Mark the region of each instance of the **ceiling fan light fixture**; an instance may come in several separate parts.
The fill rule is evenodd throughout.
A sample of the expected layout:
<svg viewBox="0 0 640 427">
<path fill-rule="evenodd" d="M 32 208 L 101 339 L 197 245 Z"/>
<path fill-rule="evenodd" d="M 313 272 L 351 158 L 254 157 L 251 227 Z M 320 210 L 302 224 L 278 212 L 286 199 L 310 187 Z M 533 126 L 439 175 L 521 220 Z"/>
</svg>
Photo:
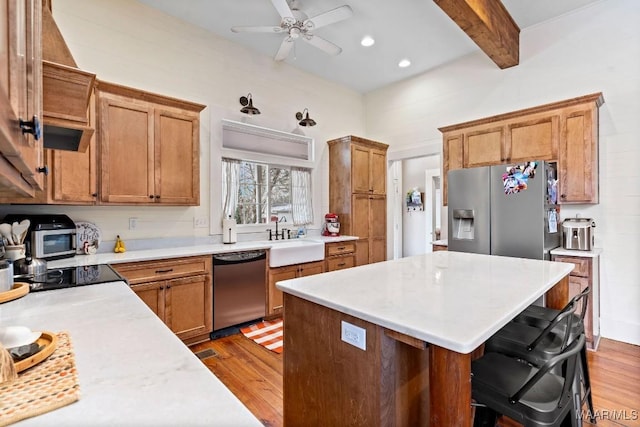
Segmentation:
<svg viewBox="0 0 640 427">
<path fill-rule="evenodd" d="M 406 68 L 410 66 L 411 65 L 411 61 L 409 59 L 405 58 L 401 60 L 400 60 L 398 64 L 398 67 L 402 68 Z"/>
<path fill-rule="evenodd" d="M 252 115 L 262 114 L 261 113 L 259 109 L 253 106 L 252 99 L 252 95 L 250 92 L 246 97 L 244 96 L 240 97 L 240 104 L 244 107 L 239 111 L 245 114 Z"/>
<path fill-rule="evenodd" d="M 367 35 L 362 38 L 361 43 L 362 46 L 367 47 L 373 46 L 375 43 L 375 38 L 374 40 L 372 36 Z"/>
<path fill-rule="evenodd" d="M 306 108 L 301 112 L 297 112 L 295 117 L 300 122 L 298 123 L 300 126 L 309 127 L 314 126 L 318 123 L 314 120 L 309 117 L 309 113 L 307 108 Z"/>
</svg>

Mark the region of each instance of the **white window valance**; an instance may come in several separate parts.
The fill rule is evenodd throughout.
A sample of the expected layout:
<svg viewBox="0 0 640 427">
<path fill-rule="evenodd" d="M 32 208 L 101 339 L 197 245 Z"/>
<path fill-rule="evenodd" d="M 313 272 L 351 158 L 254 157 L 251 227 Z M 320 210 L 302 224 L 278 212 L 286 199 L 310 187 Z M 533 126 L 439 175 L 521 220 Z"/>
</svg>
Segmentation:
<svg viewBox="0 0 640 427">
<path fill-rule="evenodd" d="M 289 159 L 284 163 L 293 165 L 308 166 L 312 165 L 314 160 L 314 139 L 306 136 L 275 130 L 245 123 L 222 119 L 222 126 L 223 130 L 222 145 L 223 155 L 233 156 L 234 150 L 246 153 L 242 158 L 248 160 L 261 160 L 251 155 L 261 155 L 264 162 L 269 157 Z"/>
</svg>

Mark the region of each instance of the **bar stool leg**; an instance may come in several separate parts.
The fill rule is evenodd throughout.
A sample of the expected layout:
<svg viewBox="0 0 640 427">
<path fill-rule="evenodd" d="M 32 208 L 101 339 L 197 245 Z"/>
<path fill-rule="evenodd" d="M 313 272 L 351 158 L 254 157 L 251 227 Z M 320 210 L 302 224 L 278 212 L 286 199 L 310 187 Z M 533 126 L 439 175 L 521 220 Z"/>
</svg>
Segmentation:
<svg viewBox="0 0 640 427">
<path fill-rule="evenodd" d="M 590 379 L 587 361 L 587 355 L 586 344 L 580 352 L 580 371 L 583 377 L 585 390 L 585 397 L 587 400 L 587 405 L 589 413 L 589 421 L 594 424 L 596 424 L 596 421 L 593 403 L 591 390 Z M 583 401 L 580 402 L 583 403 Z"/>
</svg>

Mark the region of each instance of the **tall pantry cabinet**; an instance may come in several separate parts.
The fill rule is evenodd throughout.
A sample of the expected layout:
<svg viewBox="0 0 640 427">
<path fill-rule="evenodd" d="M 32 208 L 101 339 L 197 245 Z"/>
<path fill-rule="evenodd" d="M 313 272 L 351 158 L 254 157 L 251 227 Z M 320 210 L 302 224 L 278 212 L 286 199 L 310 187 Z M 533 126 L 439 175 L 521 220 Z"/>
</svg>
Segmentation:
<svg viewBox="0 0 640 427">
<path fill-rule="evenodd" d="M 339 216 L 341 234 L 360 237 L 356 242 L 356 265 L 362 265 L 386 260 L 386 153 L 389 145 L 355 136 L 347 136 L 329 141 L 329 210 Z"/>
</svg>

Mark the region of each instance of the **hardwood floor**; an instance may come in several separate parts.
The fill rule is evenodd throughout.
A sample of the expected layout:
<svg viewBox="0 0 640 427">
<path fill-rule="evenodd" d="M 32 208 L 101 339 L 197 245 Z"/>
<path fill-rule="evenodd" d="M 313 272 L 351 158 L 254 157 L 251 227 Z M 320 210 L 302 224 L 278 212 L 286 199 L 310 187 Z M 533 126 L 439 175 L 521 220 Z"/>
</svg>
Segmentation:
<svg viewBox="0 0 640 427">
<path fill-rule="evenodd" d="M 216 354 L 202 360 L 205 364 L 248 408 L 266 426 L 283 426 L 282 390 L 283 386 L 282 380 L 283 364 L 282 354 L 276 354 L 256 344 L 242 335 L 238 334 L 190 347 L 195 354 L 211 348 Z M 640 347 L 602 338 L 597 352 L 588 352 L 588 358 L 597 426 L 602 427 L 640 427 Z M 520 426 L 510 420 L 502 420 L 501 426 Z M 584 426 L 592 426 L 585 421 Z"/>
</svg>

